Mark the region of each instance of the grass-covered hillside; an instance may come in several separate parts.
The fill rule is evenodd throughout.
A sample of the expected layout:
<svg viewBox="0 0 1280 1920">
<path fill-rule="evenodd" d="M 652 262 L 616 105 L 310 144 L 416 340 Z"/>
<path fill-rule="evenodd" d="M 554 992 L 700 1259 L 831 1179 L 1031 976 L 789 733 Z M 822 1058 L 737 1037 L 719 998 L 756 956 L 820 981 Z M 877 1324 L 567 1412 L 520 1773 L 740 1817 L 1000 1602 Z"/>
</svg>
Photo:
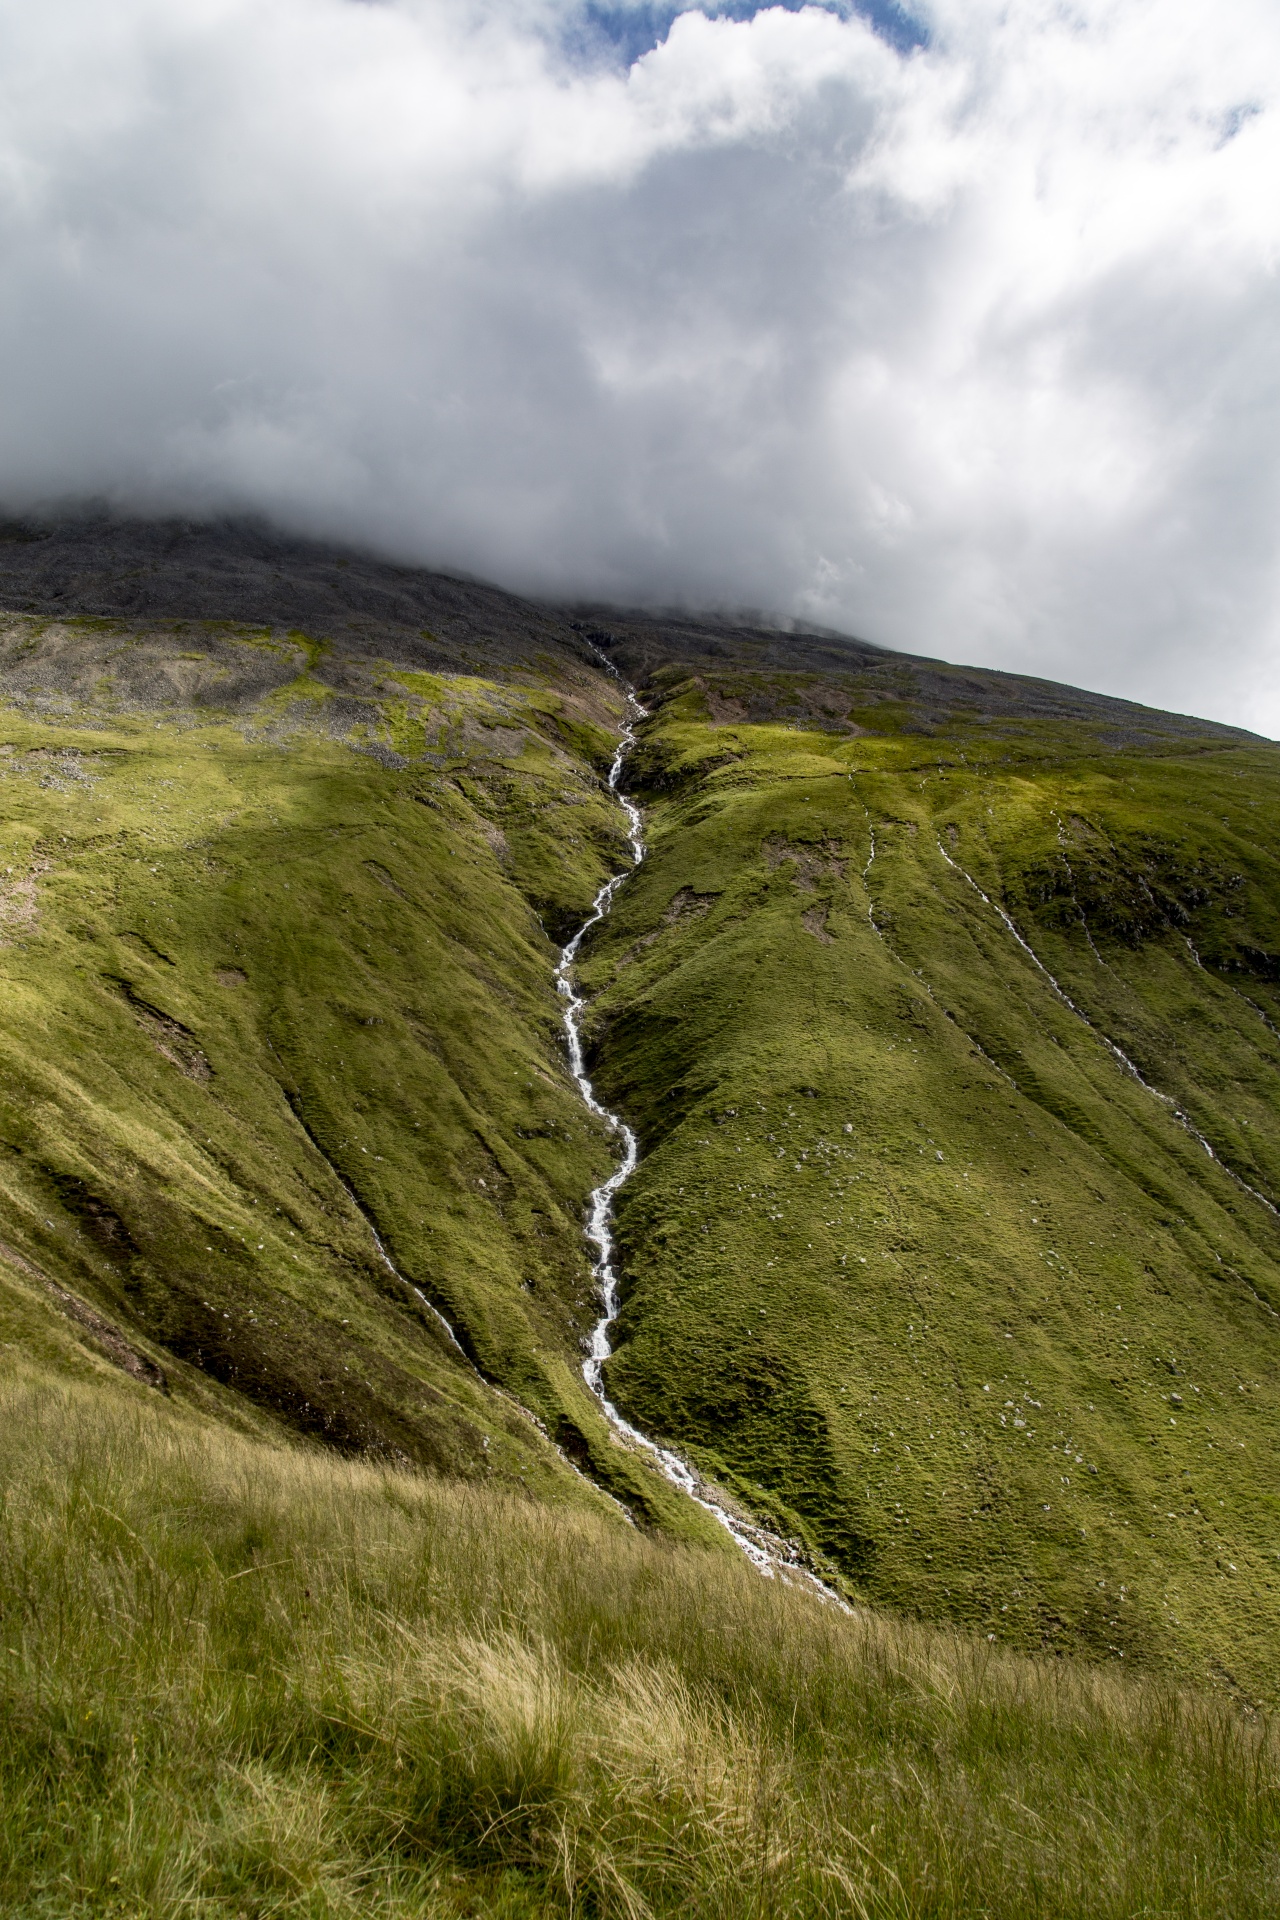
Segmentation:
<svg viewBox="0 0 1280 1920">
<path fill-rule="evenodd" d="M 1270 1696 L 1280 1613 L 1280 752 L 1261 741 L 1032 685 L 1020 715 L 1010 680 L 889 660 L 794 677 L 713 644 L 699 660 L 654 668 L 635 784 L 647 807 L 653 851 L 591 953 L 600 1083 L 642 1130 L 642 1166 L 619 1206 L 628 1298 L 611 1384 L 623 1407 L 809 1542 L 878 1606 L 968 1622 L 1005 1643 L 1174 1666 Z M 606 644 L 625 661 L 641 649 L 624 626 Z"/>
<path fill-rule="evenodd" d="M 1240 733 L 1040 683 L 892 655 L 841 638 L 531 606 L 494 591 L 236 527 L 124 526 L 92 520 L 0 531 L 0 1725 L 0 1910 L 22 1916 L 655 1915 L 1264 1915 L 1280 1893 L 1273 1707 L 1280 1596 L 1280 749 Z M 628 1419 L 693 1462 L 724 1501 L 799 1546 L 852 1610 L 752 1571 L 712 1519 L 615 1434 L 582 1381 L 583 1342 L 598 1313 L 583 1233 L 585 1201 L 619 1151 L 566 1070 L 556 952 L 628 851 L 606 778 L 625 704 L 609 658 L 649 707 L 628 770 L 650 849 L 580 956 L 596 1089 L 638 1129 L 642 1157 L 616 1212 L 624 1307 L 605 1383 Z"/>
<path fill-rule="evenodd" d="M 328 637 L 276 624 L 116 614 L 0 615 L 0 1337 L 74 1369 L 115 1364 L 241 1426 L 306 1434 L 338 1447 L 591 1506 L 612 1486 L 638 1514 L 699 1534 L 707 1524 L 648 1467 L 615 1445 L 580 1377 L 579 1344 L 595 1313 L 581 1220 L 584 1194 L 609 1168 L 611 1146 L 566 1074 L 552 973 L 556 947 L 625 850 L 617 808 L 599 778 L 612 752 L 622 697 L 572 630 L 491 594 L 497 616 L 461 587 L 465 645 L 413 627 L 407 617 Z M 441 627 L 459 617 L 448 583 L 436 583 Z M 216 586 L 199 577 L 186 588 L 198 607 Z M 471 671 L 438 670 L 449 645 Z"/>
<path fill-rule="evenodd" d="M 1132 1919 L 1267 1920 L 1280 1893 L 1275 1741 L 1264 1722 L 1150 1679 L 1017 1655 L 974 1640 L 872 1617 L 850 1620 L 718 1553 L 671 1545 L 582 1511 L 238 1434 L 117 1374 L 115 1387 L 62 1383 L 22 1361 L 1 1388 L 0 1910 L 20 1920 L 568 1920 L 657 1920 Z"/>
</svg>

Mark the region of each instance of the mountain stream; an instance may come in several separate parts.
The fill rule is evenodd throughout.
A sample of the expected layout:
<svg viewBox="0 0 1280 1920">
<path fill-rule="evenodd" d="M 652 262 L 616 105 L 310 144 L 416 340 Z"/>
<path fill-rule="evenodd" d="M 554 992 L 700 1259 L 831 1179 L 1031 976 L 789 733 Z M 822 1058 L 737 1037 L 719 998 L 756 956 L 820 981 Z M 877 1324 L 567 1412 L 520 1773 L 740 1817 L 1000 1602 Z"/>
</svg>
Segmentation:
<svg viewBox="0 0 1280 1920">
<path fill-rule="evenodd" d="M 606 782 L 625 815 L 632 864 L 600 887 L 587 918 L 562 950 L 554 978 L 564 1003 L 563 1019 L 571 1071 L 586 1108 L 605 1123 L 622 1145 L 622 1157 L 610 1177 L 590 1194 L 585 1232 L 595 1254 L 592 1268 L 601 1307 L 583 1367 L 584 1380 L 616 1433 L 631 1446 L 647 1453 L 665 1478 L 716 1520 L 760 1573 L 771 1578 L 777 1570 L 796 1577 L 847 1612 L 844 1601 L 806 1566 L 800 1548 L 722 1505 L 712 1487 L 680 1455 L 649 1437 L 627 1420 L 607 1396 L 602 1369 L 612 1353 L 612 1333 L 620 1307 L 612 1226 L 614 1198 L 637 1167 L 638 1145 L 634 1129 L 599 1101 L 585 1068 L 580 1019 L 587 1002 L 574 983 L 574 966 L 584 938 L 609 915 L 615 894 L 645 858 L 641 810 L 618 787 L 627 754 L 635 743 L 635 727 L 646 714 L 633 689 L 602 654 L 602 665 L 626 689 L 626 719 Z"/>
</svg>

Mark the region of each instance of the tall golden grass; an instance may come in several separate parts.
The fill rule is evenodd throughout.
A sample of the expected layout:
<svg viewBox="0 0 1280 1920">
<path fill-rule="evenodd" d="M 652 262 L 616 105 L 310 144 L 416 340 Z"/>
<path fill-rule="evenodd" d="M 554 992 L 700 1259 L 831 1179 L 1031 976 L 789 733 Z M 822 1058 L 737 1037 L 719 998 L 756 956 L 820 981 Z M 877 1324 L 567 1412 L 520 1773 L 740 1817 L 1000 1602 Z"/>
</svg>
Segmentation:
<svg viewBox="0 0 1280 1920">
<path fill-rule="evenodd" d="M 1222 1701 L 1064 1663 L 1030 1661 L 954 1635 L 884 1620 L 848 1619 L 726 1557 L 670 1547 L 617 1526 L 198 1425 L 152 1399 L 29 1381 L 0 1395 L 4 1500 L 0 1553 L 0 1910 L 11 1916 L 534 1916 L 1008 1916 L 1273 1916 L 1280 1908 L 1277 1748 L 1269 1727 Z"/>
</svg>

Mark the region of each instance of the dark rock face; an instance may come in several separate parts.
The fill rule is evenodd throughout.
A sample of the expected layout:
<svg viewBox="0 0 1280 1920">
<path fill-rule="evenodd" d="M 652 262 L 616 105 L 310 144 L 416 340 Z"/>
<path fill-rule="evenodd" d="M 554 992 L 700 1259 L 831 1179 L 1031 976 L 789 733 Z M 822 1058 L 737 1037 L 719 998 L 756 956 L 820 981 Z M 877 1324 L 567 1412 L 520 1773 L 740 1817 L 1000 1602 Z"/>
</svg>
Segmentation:
<svg viewBox="0 0 1280 1920">
<path fill-rule="evenodd" d="M 478 583 L 399 566 L 367 555 L 281 534 L 259 523 L 241 520 L 204 523 L 124 520 L 88 515 L 40 524 L 26 522 L 0 527 L 0 605 L 7 610 L 69 620 L 102 619 L 167 629 L 187 623 L 257 627 L 334 643 L 346 654 L 386 657 L 429 671 L 471 670 L 500 678 L 539 651 L 563 652 L 580 661 L 587 649 L 562 616 Z"/>
<path fill-rule="evenodd" d="M 710 720 L 728 723 L 781 721 L 852 734 L 885 730 L 926 735 L 961 720 L 978 725 L 1031 720 L 1095 724 L 1103 747 L 1120 747 L 1195 738 L 1252 739 L 1245 731 L 1034 678 L 895 652 L 825 630 L 768 628 L 705 617 L 698 619 L 590 607 L 574 615 L 580 632 L 638 684 L 660 683 L 677 663 L 697 675 Z"/>
<path fill-rule="evenodd" d="M 1193 737 L 1250 738 L 1238 730 L 1039 680 L 888 651 L 828 630 L 783 629 L 740 618 L 538 604 L 475 581 L 396 564 L 358 551 L 286 535 L 258 521 L 125 520 L 87 512 L 58 519 L 0 523 L 0 610 L 73 622 L 101 620 L 166 634 L 197 623 L 202 644 L 216 646 L 219 625 L 324 641 L 346 658 L 386 660 L 427 671 L 470 672 L 505 680 L 541 656 L 579 668 L 598 651 L 642 687 L 681 667 L 704 679 L 713 718 L 782 719 L 835 731 L 879 731 L 881 715 L 894 730 L 926 733 L 958 713 L 978 723 L 1030 718 L 1096 723 L 1104 746 Z M 277 676 L 267 660 L 245 697 L 259 698 Z M 768 682 L 781 674 L 792 679 L 784 693 Z"/>
</svg>

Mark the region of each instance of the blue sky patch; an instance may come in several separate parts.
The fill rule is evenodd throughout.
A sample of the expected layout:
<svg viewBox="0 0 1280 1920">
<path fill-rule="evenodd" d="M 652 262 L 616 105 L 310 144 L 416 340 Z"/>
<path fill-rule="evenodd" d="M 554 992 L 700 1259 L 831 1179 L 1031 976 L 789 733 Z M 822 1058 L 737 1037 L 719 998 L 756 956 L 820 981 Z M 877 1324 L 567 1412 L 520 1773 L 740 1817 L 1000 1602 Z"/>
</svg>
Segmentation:
<svg viewBox="0 0 1280 1920">
<path fill-rule="evenodd" d="M 626 68 L 664 41 L 679 13 L 694 9 L 687 0 L 588 0 L 566 23 L 560 42 L 575 64 L 614 64 Z M 928 43 L 928 32 L 922 22 L 895 0 L 768 0 L 795 12 L 804 4 L 826 4 L 829 10 L 846 17 L 854 13 L 865 19 L 881 37 L 903 54 Z M 757 0 L 701 0 L 700 10 L 713 17 L 748 20 L 763 9 Z"/>
</svg>

